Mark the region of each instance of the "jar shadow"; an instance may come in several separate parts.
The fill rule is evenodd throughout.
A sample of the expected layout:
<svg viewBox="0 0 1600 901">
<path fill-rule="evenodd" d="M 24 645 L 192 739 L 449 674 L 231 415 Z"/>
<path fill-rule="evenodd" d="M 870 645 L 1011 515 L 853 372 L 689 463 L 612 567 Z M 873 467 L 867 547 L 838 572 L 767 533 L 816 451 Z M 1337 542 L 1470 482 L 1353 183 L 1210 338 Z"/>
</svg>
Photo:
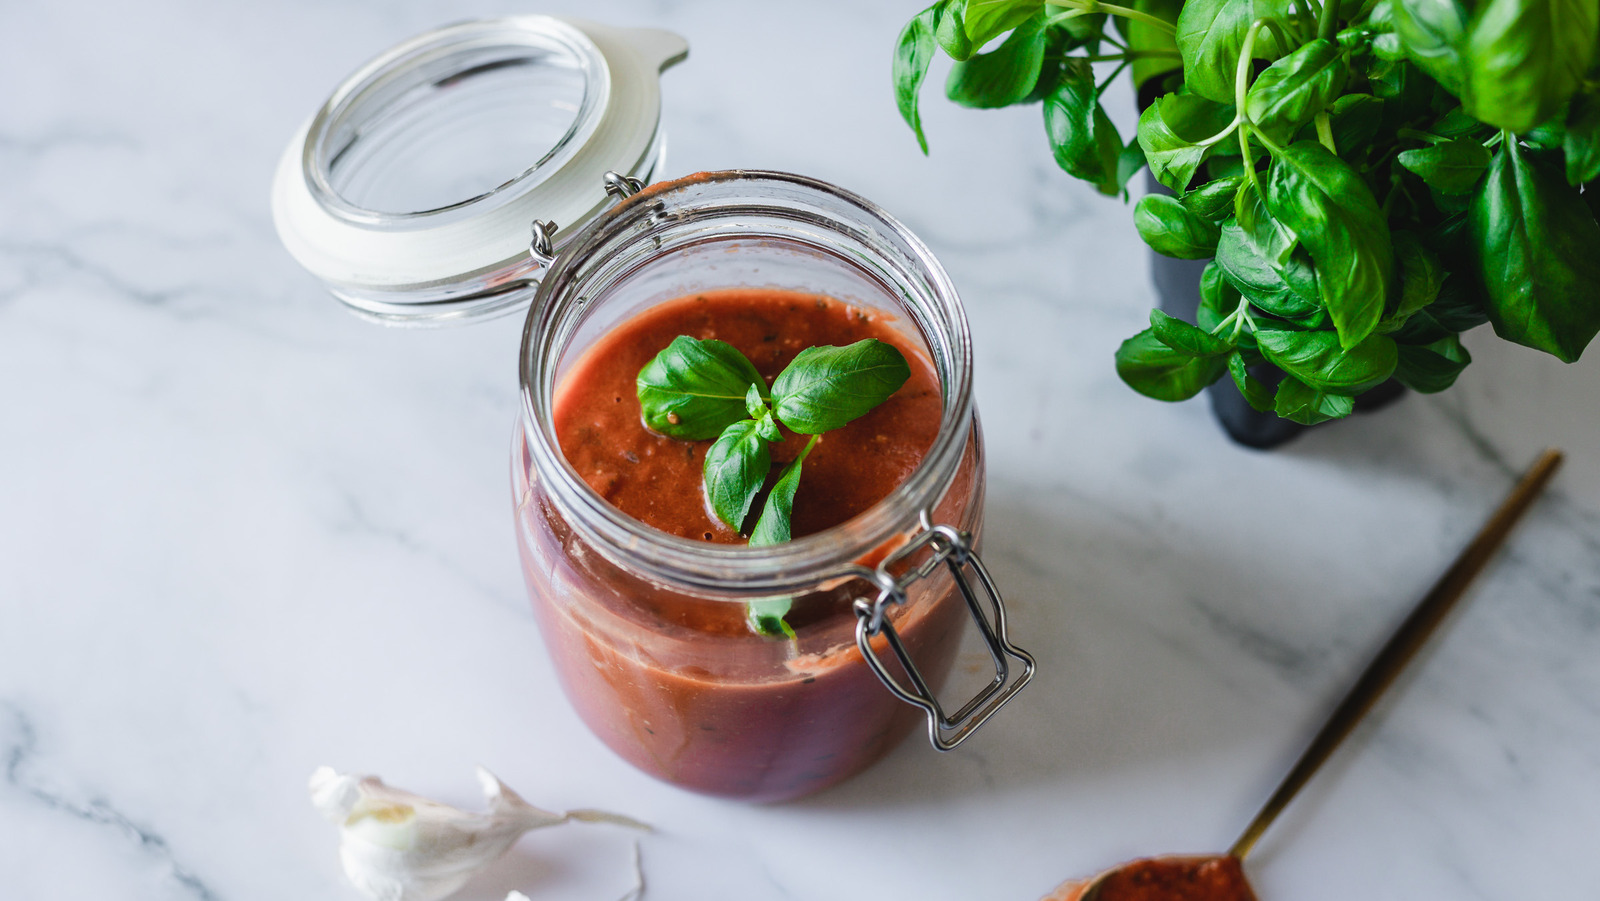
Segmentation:
<svg viewBox="0 0 1600 901">
<path fill-rule="evenodd" d="M 1328 652 L 1316 634 L 1301 642 L 1294 634 L 1295 606 L 1285 604 L 1277 621 L 1254 623 L 1258 605 L 1289 596 L 1289 585 L 1264 584 L 1223 549 L 1173 548 L 1149 524 L 1105 518 L 1063 518 L 1058 511 L 1084 505 L 1051 501 L 1048 488 L 991 482 L 983 556 L 1007 600 L 1011 638 L 1039 661 L 1034 681 L 966 743 L 945 755 L 933 751 L 921 729 L 880 762 L 852 780 L 794 804 L 824 810 L 918 806 L 985 794 L 1019 796 L 1056 784 L 1071 795 L 1074 783 L 1138 781 L 1140 772 L 1168 772 L 1174 759 L 1227 756 L 1259 732 L 1262 700 L 1249 698 L 1264 674 L 1276 686 L 1318 676 L 1317 661 Z M 994 674 L 991 662 L 974 631 L 964 642 L 950 681 L 939 696 L 948 707 L 973 694 Z M 1289 723 L 1301 716 L 1289 693 L 1279 697 Z"/>
</svg>

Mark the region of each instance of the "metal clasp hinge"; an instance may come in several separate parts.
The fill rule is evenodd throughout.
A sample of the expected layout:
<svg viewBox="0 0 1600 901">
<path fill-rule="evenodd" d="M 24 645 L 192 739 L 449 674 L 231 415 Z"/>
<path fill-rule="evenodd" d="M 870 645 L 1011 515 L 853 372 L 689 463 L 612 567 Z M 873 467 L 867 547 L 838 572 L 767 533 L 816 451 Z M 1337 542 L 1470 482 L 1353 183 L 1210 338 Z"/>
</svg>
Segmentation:
<svg viewBox="0 0 1600 901">
<path fill-rule="evenodd" d="M 951 751 L 981 726 L 1030 681 L 1036 668 L 1034 658 L 1008 640 L 1004 602 L 972 546 L 971 535 L 946 525 L 932 525 L 926 512 L 921 517 L 922 531 L 883 561 L 869 577 L 880 588 L 876 599 L 859 598 L 853 606 L 858 619 L 856 637 L 858 648 L 880 681 L 897 697 L 926 711 L 930 742 L 940 751 Z M 911 658 L 885 611 L 889 604 L 904 604 L 908 586 L 930 575 L 942 565 L 947 567 L 984 639 L 996 671 L 992 683 L 953 714 L 948 716 Z M 900 684 L 873 650 L 870 639 L 882 632 L 912 685 L 908 688 Z M 933 551 L 927 559 L 897 576 L 892 569 L 927 547 Z M 967 576 L 968 567 L 977 577 L 977 583 L 987 600 L 988 612 Z M 1012 660 L 1022 663 L 1021 673 L 1012 679 Z"/>
<path fill-rule="evenodd" d="M 555 255 L 553 240 L 559 228 L 555 221 L 534 219 L 531 226 L 530 256 L 546 268 L 554 261 Z M 645 184 L 640 178 L 622 175 L 614 171 L 607 171 L 603 177 L 604 189 L 607 195 L 618 200 L 623 200 L 642 190 Z"/>
</svg>

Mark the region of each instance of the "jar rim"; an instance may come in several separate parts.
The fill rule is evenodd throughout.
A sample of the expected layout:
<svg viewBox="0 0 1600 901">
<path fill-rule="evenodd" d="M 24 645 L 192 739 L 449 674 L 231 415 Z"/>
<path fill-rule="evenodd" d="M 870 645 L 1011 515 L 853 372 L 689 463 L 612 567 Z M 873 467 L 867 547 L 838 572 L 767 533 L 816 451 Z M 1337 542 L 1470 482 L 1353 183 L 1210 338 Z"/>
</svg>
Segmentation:
<svg viewBox="0 0 1600 901">
<path fill-rule="evenodd" d="M 966 314 L 953 283 L 930 249 L 909 229 L 871 200 L 816 178 L 769 170 L 727 170 L 696 174 L 650 186 L 603 215 L 565 247 L 542 280 L 525 323 L 519 363 L 524 433 L 534 469 L 572 526 L 603 554 L 655 581 L 707 596 L 741 600 L 762 596 L 799 593 L 861 569 L 855 560 L 916 527 L 921 514 L 933 509 L 955 478 L 972 426 L 972 349 Z M 943 392 L 942 420 L 932 444 L 914 471 L 878 503 L 841 524 L 782 544 L 757 548 L 689 540 L 649 527 L 609 503 L 582 479 L 559 448 L 549 410 L 553 402 L 556 370 L 569 335 L 558 326 L 584 299 L 564 290 L 582 267 L 668 205 L 703 186 L 717 187 L 736 183 L 809 192 L 845 207 L 898 244 L 929 289 L 927 301 L 941 334 L 923 336 L 935 358 Z M 675 221 L 695 215 L 693 209 L 674 211 Z"/>
</svg>

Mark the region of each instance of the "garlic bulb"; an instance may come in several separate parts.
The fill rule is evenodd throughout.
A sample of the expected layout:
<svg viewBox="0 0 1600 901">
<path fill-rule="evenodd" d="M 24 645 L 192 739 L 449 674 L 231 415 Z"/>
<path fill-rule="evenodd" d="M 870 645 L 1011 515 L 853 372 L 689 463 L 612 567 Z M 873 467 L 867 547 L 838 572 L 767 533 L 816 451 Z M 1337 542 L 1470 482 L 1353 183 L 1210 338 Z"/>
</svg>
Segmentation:
<svg viewBox="0 0 1600 901">
<path fill-rule="evenodd" d="M 630 818 L 589 809 L 557 813 L 534 807 L 481 766 L 476 772 L 490 809 L 483 813 L 468 812 L 389 786 L 376 777 L 341 774 L 322 766 L 310 778 L 312 806 L 341 827 L 340 853 L 344 871 L 355 887 L 375 901 L 437 901 L 457 891 L 474 875 L 505 852 L 528 830 L 574 821 L 609 822 L 648 831 L 649 827 Z"/>
</svg>

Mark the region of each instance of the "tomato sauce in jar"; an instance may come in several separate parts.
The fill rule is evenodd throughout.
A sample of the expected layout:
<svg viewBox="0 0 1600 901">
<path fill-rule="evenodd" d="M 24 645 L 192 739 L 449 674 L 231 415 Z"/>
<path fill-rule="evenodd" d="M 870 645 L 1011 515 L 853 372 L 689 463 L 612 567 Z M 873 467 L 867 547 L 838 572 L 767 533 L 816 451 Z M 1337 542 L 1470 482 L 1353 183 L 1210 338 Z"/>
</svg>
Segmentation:
<svg viewBox="0 0 1600 901">
<path fill-rule="evenodd" d="M 854 627 L 850 601 L 867 590 L 857 583 L 797 597 L 788 619 L 802 640 L 795 643 L 751 633 L 742 604 L 699 600 L 656 588 L 612 568 L 538 520 L 549 512 L 535 503 L 521 509 L 524 560 L 535 596 L 541 626 L 568 694 L 589 727 L 629 762 L 665 780 L 707 793 L 773 800 L 809 793 L 860 770 L 893 746 L 919 719 L 918 711 L 892 698 L 865 667 L 854 644 L 838 640 L 839 626 Z M 711 441 L 681 441 L 650 432 L 643 424 L 634 385 L 639 371 L 678 335 L 725 340 L 746 355 L 769 383 L 801 349 L 873 338 L 895 345 L 911 364 L 912 376 L 891 398 L 851 423 L 825 434 L 808 457 L 793 511 L 796 538 L 836 526 L 881 501 L 917 467 L 938 430 L 943 408 L 937 377 L 926 356 L 882 315 L 823 296 L 769 289 L 728 289 L 697 294 L 658 305 L 616 326 L 585 351 L 556 388 L 553 423 L 563 454 L 591 489 L 638 522 L 679 537 L 717 543 L 740 543 L 744 539 L 710 513 L 701 491 L 703 458 Z M 896 627 L 925 672 L 943 678 L 958 647 L 964 608 L 947 578 L 930 604 L 899 617 Z M 948 497 L 951 510 L 974 506 L 975 471 L 969 464 Z M 539 571 L 553 561 L 561 569 L 559 582 L 584 593 L 582 604 L 551 603 L 559 581 Z M 805 438 L 789 434 L 773 449 L 774 473 L 799 452 Z M 807 652 L 820 635 L 826 648 Z"/>
<path fill-rule="evenodd" d="M 973 402 L 971 340 L 960 299 L 927 247 L 871 202 L 822 182 L 786 173 L 733 171 L 699 174 L 631 195 L 551 258 L 525 325 L 520 367 L 524 413 L 511 460 L 519 550 L 539 629 L 565 693 L 584 722 L 609 748 L 643 771 L 689 790 L 753 800 L 782 800 L 820 790 L 866 768 L 922 721 L 935 747 L 953 748 L 1027 683 L 1033 659 L 1004 639 L 1002 602 L 977 558 L 984 491 L 982 436 Z M 746 355 L 762 376 L 772 379 L 804 348 L 876 338 L 901 350 L 911 377 L 892 397 L 846 425 L 824 433 L 808 455 L 793 508 L 793 541 L 754 548 L 707 510 L 702 487 L 706 442 L 671 439 L 645 428 L 637 398 L 638 372 L 679 335 L 725 341 Z M 996 662 L 996 679 L 949 716 L 935 699 L 967 628 L 983 638 Z M 762 635 L 750 626 L 751 604 L 785 601 L 792 637 Z M 793 435 L 773 446 L 772 478 L 804 445 Z"/>
</svg>

